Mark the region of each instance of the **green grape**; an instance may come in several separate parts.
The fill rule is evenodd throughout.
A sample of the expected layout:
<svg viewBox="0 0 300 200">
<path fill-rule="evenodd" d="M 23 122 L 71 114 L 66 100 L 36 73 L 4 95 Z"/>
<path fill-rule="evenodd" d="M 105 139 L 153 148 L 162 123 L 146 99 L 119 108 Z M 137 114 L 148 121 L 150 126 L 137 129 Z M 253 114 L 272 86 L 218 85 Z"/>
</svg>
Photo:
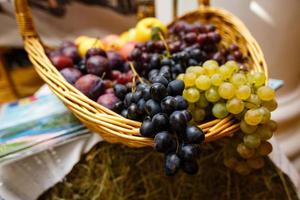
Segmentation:
<svg viewBox="0 0 300 200">
<path fill-rule="evenodd" d="M 223 80 L 226 80 L 230 78 L 232 74 L 232 72 L 230 68 L 227 66 L 223 65 L 219 68 L 219 72 L 222 77 Z"/>
<path fill-rule="evenodd" d="M 265 125 L 266 126 L 273 132 L 275 132 L 276 131 L 278 127 L 277 123 L 273 120 L 268 121 Z"/>
<path fill-rule="evenodd" d="M 235 75 L 234 73 L 230 79 L 230 81 L 233 85 L 238 86 L 244 85 L 247 81 L 246 76 L 242 73 L 235 73 Z"/>
<path fill-rule="evenodd" d="M 237 62 L 233 61 L 227 61 L 225 64 L 225 66 L 229 67 L 229 68 L 231 71 L 231 73 L 234 73 L 238 71 L 239 70 L 239 66 L 238 66 Z"/>
<path fill-rule="evenodd" d="M 214 103 L 212 110 L 212 114 L 217 118 L 224 118 L 229 114 L 226 108 L 226 104 L 224 103 L 216 103 L 215 105 Z"/>
<path fill-rule="evenodd" d="M 228 100 L 226 104 L 226 107 L 228 111 L 229 112 L 233 114 L 237 114 L 243 111 L 244 109 L 244 102 L 241 100 L 237 98 L 233 98 L 229 100 Z"/>
<path fill-rule="evenodd" d="M 201 75 L 196 79 L 195 83 L 197 88 L 201 90 L 205 90 L 209 89 L 211 85 L 211 81 L 209 77 L 205 75 Z"/>
<path fill-rule="evenodd" d="M 266 81 L 266 77 L 264 73 L 262 72 L 253 72 L 255 73 L 251 74 L 251 81 L 250 79 L 251 83 L 252 83 L 257 87 L 259 87 L 263 85 L 264 85 L 265 81 Z"/>
<path fill-rule="evenodd" d="M 204 120 L 205 116 L 205 114 L 206 114 L 204 109 L 197 109 L 193 111 L 192 110 L 192 114 L 194 121 L 198 123 Z"/>
<path fill-rule="evenodd" d="M 264 167 L 264 159 L 261 157 L 255 157 L 257 158 L 252 158 L 247 160 L 247 162 L 248 166 L 254 169 L 260 169 Z"/>
<path fill-rule="evenodd" d="M 260 107 L 261 103 L 261 101 L 257 95 L 253 94 L 252 93 L 248 99 L 246 99 L 245 103 L 245 107 L 249 109 L 258 108 Z"/>
<path fill-rule="evenodd" d="M 219 71 L 219 67 L 218 63 L 214 60 L 209 60 L 205 62 L 204 61 L 203 67 L 206 71 L 208 76 L 211 77 L 211 76 Z"/>
<path fill-rule="evenodd" d="M 256 134 L 258 134 L 260 136 L 261 140 L 266 140 L 270 139 L 273 135 L 273 133 L 270 129 L 269 127 L 265 126 L 261 126 L 256 130 Z"/>
<path fill-rule="evenodd" d="M 186 73 L 192 73 L 196 75 L 196 76 L 205 75 L 206 73 L 205 69 L 199 66 L 193 66 L 191 67 L 190 67 L 186 69 Z"/>
<path fill-rule="evenodd" d="M 188 73 L 184 75 L 183 82 L 184 80 L 185 87 L 190 87 L 194 86 L 196 78 L 196 75 L 191 73 Z"/>
<path fill-rule="evenodd" d="M 258 109 L 260 110 L 259 111 L 262 113 L 263 117 L 261 123 L 264 124 L 268 122 L 271 118 L 271 114 L 269 110 L 267 108 L 263 107 L 262 107 Z"/>
<path fill-rule="evenodd" d="M 247 159 L 253 157 L 255 154 L 255 150 L 246 146 L 245 144 L 241 143 L 237 146 L 237 151 L 241 157 Z"/>
<path fill-rule="evenodd" d="M 246 162 L 238 162 L 234 169 L 237 170 L 235 171 L 241 175 L 247 175 L 251 172 L 251 168 L 248 166 Z"/>
<path fill-rule="evenodd" d="M 252 148 L 256 148 L 260 145 L 261 141 L 261 139 L 259 135 L 257 134 L 252 134 L 248 135 L 245 135 L 243 138 L 244 143 L 247 147 Z"/>
<path fill-rule="evenodd" d="M 184 73 L 182 73 L 178 75 L 176 79 L 184 81 Z"/>
<path fill-rule="evenodd" d="M 255 109 L 252 109 L 248 110 L 245 114 L 244 118 L 245 122 L 249 125 L 255 126 L 259 124 L 262 120 L 263 116 L 261 112 L 259 111 L 261 110 Z"/>
<path fill-rule="evenodd" d="M 262 100 L 264 101 L 268 101 L 272 100 L 275 96 L 275 92 L 271 87 L 267 86 L 261 86 L 263 87 L 259 87 L 256 93 L 257 93 L 258 97 Z"/>
<path fill-rule="evenodd" d="M 189 103 L 188 106 L 188 110 L 191 111 L 192 111 L 196 109 L 196 105 L 193 103 Z"/>
<path fill-rule="evenodd" d="M 269 101 L 262 101 L 262 106 L 266 107 L 270 112 L 274 111 L 277 107 L 278 105 L 275 99 L 273 99 Z"/>
<path fill-rule="evenodd" d="M 253 126 L 249 125 L 243 120 L 241 120 L 240 127 L 243 133 L 247 134 L 251 134 L 255 132 L 257 130 L 257 126 Z"/>
<path fill-rule="evenodd" d="M 221 84 L 218 89 L 218 92 L 220 96 L 221 97 L 225 99 L 230 99 L 235 96 L 235 89 L 233 85 L 233 84 L 226 82 L 225 82 Z"/>
<path fill-rule="evenodd" d="M 272 152 L 273 148 L 271 144 L 272 143 L 270 143 L 266 141 L 262 141 L 260 145 L 257 150 L 259 154 L 259 155 L 263 156 L 267 156 L 268 155 Z"/>
<path fill-rule="evenodd" d="M 236 93 L 236 97 L 242 100 L 245 100 L 249 98 L 251 94 L 251 88 L 247 85 L 241 85 L 237 88 Z"/>
<path fill-rule="evenodd" d="M 220 97 L 216 89 L 216 88 L 211 87 L 210 89 L 209 87 L 209 89 L 205 91 L 205 96 L 207 100 L 207 101 L 212 102 L 213 102 L 213 103 L 218 101 L 220 98 Z"/>
<path fill-rule="evenodd" d="M 209 104 L 209 103 L 206 98 L 204 93 L 201 93 L 200 96 L 199 100 L 196 102 L 196 106 L 200 108 L 204 108 L 208 106 Z"/>
<path fill-rule="evenodd" d="M 200 97 L 200 92 L 195 88 L 187 88 L 189 89 L 185 89 L 183 95 L 184 98 L 190 103 L 194 103 L 198 101 Z"/>
<path fill-rule="evenodd" d="M 226 167 L 230 169 L 234 169 L 236 166 L 238 162 L 238 160 L 236 158 L 227 156 L 228 157 L 225 157 L 223 162 Z"/>
<path fill-rule="evenodd" d="M 211 76 L 211 84 L 215 86 L 219 86 L 223 81 L 222 76 L 218 73 L 214 74 Z"/>
</svg>

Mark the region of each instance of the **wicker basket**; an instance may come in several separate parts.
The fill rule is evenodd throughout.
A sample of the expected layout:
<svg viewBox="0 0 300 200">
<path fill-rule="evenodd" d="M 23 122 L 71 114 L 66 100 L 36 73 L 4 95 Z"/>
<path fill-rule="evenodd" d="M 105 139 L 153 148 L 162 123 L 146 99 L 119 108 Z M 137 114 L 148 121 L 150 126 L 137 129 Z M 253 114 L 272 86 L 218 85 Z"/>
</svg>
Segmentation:
<svg viewBox="0 0 300 200">
<path fill-rule="evenodd" d="M 30 60 L 34 65 L 37 72 L 44 80 L 55 94 L 59 97 L 75 116 L 79 118 L 89 129 L 98 133 L 107 141 L 113 143 L 121 143 L 133 147 L 153 146 L 153 139 L 142 137 L 139 133 L 140 122 L 135 121 L 124 118 L 110 110 L 102 106 L 91 100 L 71 85 L 67 83 L 57 69 L 53 66 L 45 53 L 45 48 L 40 39 L 35 29 L 33 22 L 31 13 L 29 9 L 27 0 L 15 0 L 16 12 L 16 17 L 20 31 L 23 37 L 25 48 L 29 55 Z M 199 9 L 188 13 L 178 18 L 189 22 L 198 21 L 215 24 L 220 31 L 222 38 L 222 45 L 233 43 L 238 44 L 243 54 L 248 56 L 248 62 L 251 70 L 258 71 L 263 71 L 267 76 L 267 69 L 263 54 L 259 46 L 243 23 L 236 17 L 227 11 L 209 6 L 209 1 L 203 0 L 200 3 Z M 218 119 L 199 125 L 205 133 L 205 141 L 209 142 L 232 134 L 239 129 L 239 125 L 232 120 L 232 115 L 223 119 Z"/>
</svg>

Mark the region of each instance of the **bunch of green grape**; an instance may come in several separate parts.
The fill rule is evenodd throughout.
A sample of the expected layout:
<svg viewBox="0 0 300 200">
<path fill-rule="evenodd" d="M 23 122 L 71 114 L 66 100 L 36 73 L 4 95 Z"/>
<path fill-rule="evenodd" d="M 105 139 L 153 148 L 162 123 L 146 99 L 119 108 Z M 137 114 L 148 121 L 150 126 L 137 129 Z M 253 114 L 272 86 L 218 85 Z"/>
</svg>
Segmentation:
<svg viewBox="0 0 300 200">
<path fill-rule="evenodd" d="M 229 61 L 220 67 L 217 62 L 213 60 L 208 60 L 201 66 L 194 66 L 187 68 L 185 74 L 181 74 L 176 78 L 184 81 L 185 85 L 185 89 L 182 96 L 189 102 L 189 109 L 193 115 L 193 119 L 197 124 L 211 116 L 222 119 L 232 114 L 236 119 L 240 121 L 240 134 L 237 134 L 239 139 L 233 147 L 235 150 L 225 157 L 225 165 L 233 169 L 242 174 L 248 174 L 254 169 L 261 169 L 264 165 L 264 156 L 267 156 L 272 150 L 272 145 L 267 140 L 271 138 L 277 127 L 276 121 L 271 120 L 271 112 L 277 108 L 277 103 L 275 99 L 275 91 L 270 87 L 265 85 L 266 77 L 263 72 L 251 72 L 240 70 L 238 64 L 234 61 Z"/>
</svg>

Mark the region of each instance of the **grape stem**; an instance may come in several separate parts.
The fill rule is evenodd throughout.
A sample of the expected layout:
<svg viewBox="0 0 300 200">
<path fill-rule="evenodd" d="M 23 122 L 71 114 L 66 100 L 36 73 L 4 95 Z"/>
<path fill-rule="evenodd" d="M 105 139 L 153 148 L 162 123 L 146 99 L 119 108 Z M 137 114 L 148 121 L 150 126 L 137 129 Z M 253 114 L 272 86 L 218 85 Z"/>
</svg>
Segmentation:
<svg viewBox="0 0 300 200">
<path fill-rule="evenodd" d="M 167 51 L 167 57 L 169 57 L 170 59 L 171 56 L 169 47 L 164 37 L 161 32 L 158 32 L 158 33 L 160 40 L 162 40 L 163 43 Z"/>
</svg>

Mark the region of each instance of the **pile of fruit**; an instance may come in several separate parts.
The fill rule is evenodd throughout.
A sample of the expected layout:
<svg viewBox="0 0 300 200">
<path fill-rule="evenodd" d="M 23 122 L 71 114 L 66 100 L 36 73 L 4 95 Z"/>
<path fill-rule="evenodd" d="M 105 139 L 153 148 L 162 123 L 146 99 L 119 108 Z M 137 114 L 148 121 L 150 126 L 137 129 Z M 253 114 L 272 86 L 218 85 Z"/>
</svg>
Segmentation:
<svg viewBox="0 0 300 200">
<path fill-rule="evenodd" d="M 123 33 L 119 36 L 111 35 L 101 39 L 82 36 L 76 39 L 74 43 L 69 41 L 65 42 L 56 50 L 48 53 L 49 58 L 53 64 L 61 73 L 67 81 L 91 99 L 129 119 L 143 122 L 139 133 L 145 137 L 154 138 L 154 149 L 165 155 L 165 171 L 167 175 L 173 175 L 180 169 L 189 174 L 195 174 L 198 170 L 197 157 L 205 137 L 203 132 L 197 125 L 215 118 L 225 118 L 229 116 L 240 122 L 240 131 L 229 138 L 221 141 L 226 143 L 224 150 L 224 161 L 225 165 L 241 174 L 248 174 L 254 169 L 260 169 L 264 164 L 264 157 L 272 151 L 272 147 L 268 141 L 276 129 L 276 123 L 272 121 L 270 112 L 277 108 L 274 90 L 265 85 L 266 78 L 263 72 L 249 72 L 247 65 L 247 59 L 235 44 L 225 46 L 220 44 L 222 37 L 214 25 L 210 24 L 205 25 L 198 22 L 191 24 L 180 20 L 168 28 L 156 18 L 147 18 L 138 22 L 135 28 Z"/>
</svg>

